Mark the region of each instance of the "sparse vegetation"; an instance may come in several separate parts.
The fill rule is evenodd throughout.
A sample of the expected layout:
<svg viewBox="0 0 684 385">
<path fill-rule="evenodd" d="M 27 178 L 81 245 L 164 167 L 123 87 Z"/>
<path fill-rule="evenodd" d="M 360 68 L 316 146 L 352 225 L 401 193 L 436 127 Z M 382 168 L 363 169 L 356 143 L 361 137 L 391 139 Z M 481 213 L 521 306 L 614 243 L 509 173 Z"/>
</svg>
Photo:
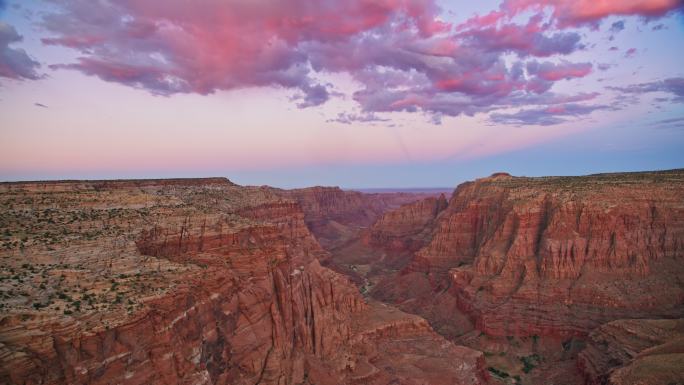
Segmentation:
<svg viewBox="0 0 684 385">
<path fill-rule="evenodd" d="M 541 356 L 535 353 L 531 355 L 527 356 L 520 357 L 520 359 L 523 364 L 523 369 L 522 369 L 524 373 L 528 373 L 531 371 L 540 364 L 542 360 Z"/>
<path fill-rule="evenodd" d="M 504 379 L 510 377 L 509 373 L 506 372 L 502 370 L 498 369 L 494 367 L 488 367 L 488 371 L 494 375 L 495 376 Z"/>
</svg>

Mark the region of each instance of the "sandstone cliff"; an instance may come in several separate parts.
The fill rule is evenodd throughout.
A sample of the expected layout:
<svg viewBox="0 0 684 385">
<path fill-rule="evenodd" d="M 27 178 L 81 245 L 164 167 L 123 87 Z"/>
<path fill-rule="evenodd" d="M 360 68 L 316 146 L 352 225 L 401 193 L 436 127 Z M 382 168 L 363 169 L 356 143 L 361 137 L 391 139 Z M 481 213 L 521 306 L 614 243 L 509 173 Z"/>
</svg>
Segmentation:
<svg viewBox="0 0 684 385">
<path fill-rule="evenodd" d="M 316 188 L 287 191 L 265 187 L 240 187 L 222 178 L 133 181 L 85 181 L 0 183 L 0 382 L 15 384 L 390 384 L 486 384 L 490 375 L 504 382 L 577 384 L 583 375 L 589 383 L 640 384 L 681 381 L 681 319 L 684 315 L 684 170 L 647 173 L 608 174 L 579 177 L 520 178 L 501 173 L 459 186 L 447 204 L 446 198 L 356 193 L 333 188 Z M 364 292 L 416 316 L 364 297 L 347 278 L 325 266 L 350 274 Z"/>
<path fill-rule="evenodd" d="M 364 193 L 348 190 L 343 190 L 338 187 L 311 187 L 307 188 L 282 191 L 282 194 L 292 197 L 300 204 L 305 215 L 305 220 L 312 223 L 319 221 L 337 221 L 341 223 L 354 223 L 360 225 L 370 225 L 388 209 L 397 207 L 403 204 L 414 201 L 419 197 L 431 195 L 427 193 Z"/>
<path fill-rule="evenodd" d="M 312 187 L 307 188 L 283 191 L 281 193 L 297 201 L 305 214 L 305 221 L 321 245 L 328 249 L 340 246 L 351 239 L 358 237 L 360 229 L 370 226 L 387 211 L 405 204 L 433 195 L 432 193 L 363 193 L 355 191 L 343 190 L 337 187 Z"/>
<path fill-rule="evenodd" d="M 339 384 L 351 383 L 478 384 L 487 381 L 481 352 L 455 346 L 434 333 L 423 319 L 377 304 L 368 305 L 346 278 L 318 264 L 325 254 L 307 228 L 301 203 L 279 189 L 239 187 L 224 179 L 196 180 L 18 183 L 1 185 L 3 246 L 1 257 L 0 382 L 15 384 Z M 397 357 L 399 351 L 411 352 Z"/>
<path fill-rule="evenodd" d="M 388 211 L 374 223 L 365 236 L 365 241 L 374 246 L 399 250 L 406 249 L 416 249 L 422 247 L 426 232 L 430 231 L 430 226 L 440 212 L 446 208 L 448 203 L 443 194 L 438 197 L 431 197 L 403 205 L 397 209 Z"/>
<path fill-rule="evenodd" d="M 412 293 L 401 289 L 403 281 L 416 281 L 414 273 L 426 274 L 433 296 L 453 297 L 459 310 L 467 314 L 480 330 L 492 335 L 582 335 L 605 322 L 621 318 L 673 316 L 684 316 L 684 263 L 684 170 L 648 173 L 605 174 L 579 177 L 522 178 L 501 174 L 460 185 L 450 200 L 449 205 L 439 216 L 429 244 L 416 253 L 403 275 L 387 281 L 376 289 L 376 297 L 396 301 L 410 300 Z"/>
<path fill-rule="evenodd" d="M 684 383 L 684 319 L 671 320 L 631 319 L 609 322 L 590 333 L 587 348 L 580 353 L 578 363 L 586 377 L 588 384 L 639 385 Z"/>
</svg>

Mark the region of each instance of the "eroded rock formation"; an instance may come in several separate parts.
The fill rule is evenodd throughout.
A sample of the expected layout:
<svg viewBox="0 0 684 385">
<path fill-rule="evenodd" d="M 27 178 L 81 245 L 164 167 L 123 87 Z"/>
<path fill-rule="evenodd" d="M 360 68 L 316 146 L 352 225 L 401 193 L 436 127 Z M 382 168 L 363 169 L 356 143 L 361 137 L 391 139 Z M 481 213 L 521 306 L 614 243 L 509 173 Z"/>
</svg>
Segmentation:
<svg viewBox="0 0 684 385">
<path fill-rule="evenodd" d="M 364 236 L 366 242 L 376 247 L 398 250 L 416 250 L 423 246 L 426 236 L 429 236 L 430 226 L 440 212 L 446 208 L 448 203 L 443 194 L 438 197 L 431 197 L 403 205 L 397 209 L 388 211 L 376 222 L 372 226 Z"/>
<path fill-rule="evenodd" d="M 335 247 L 359 236 L 359 230 L 375 223 L 386 211 L 414 201 L 435 195 L 429 192 L 417 193 L 398 192 L 394 193 L 363 193 L 355 191 L 346 191 L 336 187 L 313 187 L 309 188 L 281 191 L 281 193 L 294 199 L 299 203 L 305 215 L 305 221 L 321 245 L 328 249 Z"/>
<path fill-rule="evenodd" d="M 0 382 L 15 384 L 389 384 L 477 384 L 491 382 L 538 384 L 665 384 L 682 382 L 682 324 L 684 305 L 684 170 L 598 175 L 579 177 L 520 178 L 501 173 L 460 185 L 450 198 L 407 194 L 366 194 L 322 187 L 294 190 L 238 186 L 225 179 L 0 183 L 0 247 Z"/>
<path fill-rule="evenodd" d="M 487 380 L 482 352 L 456 346 L 434 333 L 425 320 L 377 303 L 367 303 L 347 278 L 320 265 L 326 254 L 308 230 L 301 202 L 280 189 L 239 187 L 224 179 L 194 180 L 18 183 L 0 185 L 2 203 L 2 315 L 0 319 L 0 382 L 15 384 L 381 384 L 481 384 Z"/>
<path fill-rule="evenodd" d="M 501 174 L 460 185 L 450 200 L 449 205 L 439 216 L 429 244 L 417 252 L 402 275 L 427 274 L 433 291 L 439 293 L 446 292 L 455 298 L 459 308 L 473 319 L 478 329 L 492 335 L 583 335 L 603 323 L 620 318 L 664 316 L 675 317 L 684 315 L 684 263 L 684 171 L 676 171 L 653 173 L 609 174 L 579 177 L 522 178 Z M 376 291 L 379 298 L 410 299 L 410 292 L 400 293 L 401 275 Z"/>
<path fill-rule="evenodd" d="M 639 385 L 684 383 L 684 319 L 630 319 L 610 322 L 591 332 L 587 348 L 580 353 L 578 363 L 586 377 L 588 384 Z"/>
</svg>

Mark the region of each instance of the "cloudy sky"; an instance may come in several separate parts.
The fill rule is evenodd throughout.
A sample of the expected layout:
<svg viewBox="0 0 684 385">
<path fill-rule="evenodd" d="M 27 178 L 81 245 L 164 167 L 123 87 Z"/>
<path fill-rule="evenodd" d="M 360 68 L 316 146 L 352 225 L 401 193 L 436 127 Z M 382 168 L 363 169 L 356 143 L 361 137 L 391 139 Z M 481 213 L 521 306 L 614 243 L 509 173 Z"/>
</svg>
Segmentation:
<svg viewBox="0 0 684 385">
<path fill-rule="evenodd" d="M 446 186 L 501 170 L 518 175 L 561 175 L 684 167 L 684 3 L 680 0 L 508 0 L 500 1 L 362 0 L 0 0 L 0 180 L 225 176 L 241 184 L 265 184 L 286 187 L 320 184 L 350 187 L 413 187 Z"/>
</svg>

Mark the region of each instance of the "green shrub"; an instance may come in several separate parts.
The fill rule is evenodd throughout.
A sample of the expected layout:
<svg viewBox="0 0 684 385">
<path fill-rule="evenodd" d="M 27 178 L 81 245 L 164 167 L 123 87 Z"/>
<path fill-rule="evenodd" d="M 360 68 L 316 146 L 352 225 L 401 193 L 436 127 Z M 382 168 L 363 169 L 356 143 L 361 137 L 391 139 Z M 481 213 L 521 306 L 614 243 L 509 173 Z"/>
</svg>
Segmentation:
<svg viewBox="0 0 684 385">
<path fill-rule="evenodd" d="M 541 355 L 540 357 L 537 353 L 531 355 L 522 357 L 520 359 L 523 364 L 523 372 L 528 373 L 541 363 Z"/>
<path fill-rule="evenodd" d="M 492 367 L 488 367 L 488 371 L 495 375 L 496 376 L 502 378 L 507 378 L 511 376 L 506 372 L 502 370 Z"/>
</svg>

